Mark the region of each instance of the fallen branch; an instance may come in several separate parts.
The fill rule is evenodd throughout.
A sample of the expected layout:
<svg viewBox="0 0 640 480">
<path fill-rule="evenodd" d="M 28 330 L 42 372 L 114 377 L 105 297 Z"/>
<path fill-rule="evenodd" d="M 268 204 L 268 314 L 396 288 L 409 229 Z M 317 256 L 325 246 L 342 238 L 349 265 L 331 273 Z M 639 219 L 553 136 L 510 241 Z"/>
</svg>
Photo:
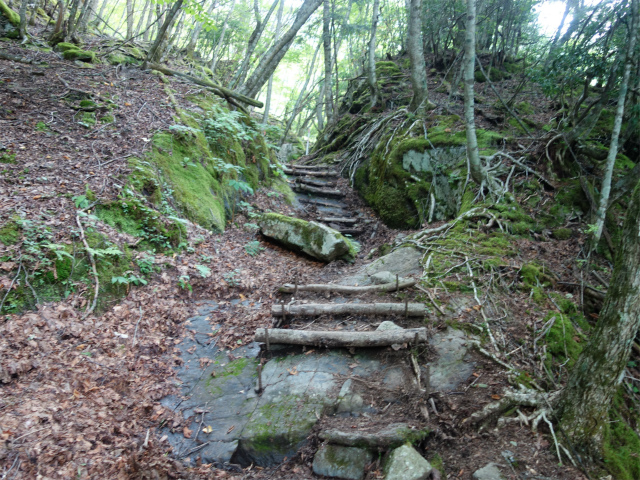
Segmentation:
<svg viewBox="0 0 640 480">
<path fill-rule="evenodd" d="M 426 328 L 362 332 L 332 331 L 311 331 L 280 329 L 268 329 L 258 328 L 255 334 L 255 341 L 265 343 L 268 335 L 270 345 L 277 344 L 323 346 L 336 348 L 343 347 L 384 347 L 399 344 L 408 344 L 421 343 L 427 343 L 427 333 Z"/>
<path fill-rule="evenodd" d="M 99 280 L 94 257 L 92 251 L 87 242 L 82 224 L 78 215 L 76 215 L 76 222 L 80 230 L 80 234 L 81 240 L 84 246 L 91 264 L 92 270 L 95 280 L 95 286 L 94 297 L 93 301 L 87 308 L 82 318 L 86 318 L 95 308 L 99 291 Z"/>
<path fill-rule="evenodd" d="M 182 77 L 196 84 L 207 88 L 217 95 L 228 101 L 230 99 L 234 99 L 247 104 L 261 109 L 265 105 L 261 102 L 221 86 L 209 80 L 197 78 L 182 72 L 169 69 L 158 64 L 149 63 L 148 67 L 154 70 L 156 70 L 166 75 Z"/>
<path fill-rule="evenodd" d="M 344 304 L 311 304 L 289 305 L 273 305 L 271 310 L 272 316 L 283 316 L 283 310 L 286 315 L 315 316 L 327 314 L 336 315 L 350 314 L 361 315 L 392 315 L 425 316 L 425 305 L 421 303 L 379 303 L 375 304 L 355 303 L 346 303 Z"/>
<path fill-rule="evenodd" d="M 353 218 L 331 217 L 320 217 L 319 216 L 318 221 L 330 223 L 338 223 L 351 224 L 355 224 L 359 221 L 358 220 Z"/>
<path fill-rule="evenodd" d="M 414 286 L 417 280 L 411 279 L 398 281 L 398 284 L 392 282 L 378 285 L 364 286 L 350 286 L 326 284 L 320 284 L 298 285 L 297 288 L 298 291 L 316 292 L 324 292 L 346 294 L 354 294 L 374 292 L 389 292 Z M 291 284 L 286 284 L 279 288 L 280 293 L 294 293 L 297 287 Z"/>
<path fill-rule="evenodd" d="M 33 64 L 35 63 L 31 60 L 21 57 L 16 56 L 2 52 L 0 52 L 0 59 L 1 59 L 27 64 Z"/>
</svg>

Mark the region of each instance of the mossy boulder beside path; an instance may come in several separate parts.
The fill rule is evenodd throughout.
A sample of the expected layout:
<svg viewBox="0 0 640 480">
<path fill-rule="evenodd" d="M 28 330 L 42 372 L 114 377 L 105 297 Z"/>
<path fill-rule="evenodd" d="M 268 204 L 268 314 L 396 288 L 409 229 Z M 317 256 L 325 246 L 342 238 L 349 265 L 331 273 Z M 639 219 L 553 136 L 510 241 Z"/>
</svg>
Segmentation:
<svg viewBox="0 0 640 480">
<path fill-rule="evenodd" d="M 337 231 L 319 223 L 306 221 L 273 213 L 266 213 L 258 221 L 262 234 L 273 239 L 289 248 L 299 251 L 325 262 L 330 262 L 340 258 L 352 261 L 357 251 L 356 244 L 345 237 Z"/>
</svg>

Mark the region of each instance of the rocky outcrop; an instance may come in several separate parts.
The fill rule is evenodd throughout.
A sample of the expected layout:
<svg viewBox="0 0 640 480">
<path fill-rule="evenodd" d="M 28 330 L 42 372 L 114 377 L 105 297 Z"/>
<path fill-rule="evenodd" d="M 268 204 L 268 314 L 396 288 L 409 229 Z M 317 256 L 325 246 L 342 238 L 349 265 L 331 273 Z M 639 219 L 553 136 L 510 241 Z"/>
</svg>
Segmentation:
<svg viewBox="0 0 640 480">
<path fill-rule="evenodd" d="M 335 230 L 316 222 L 309 222 L 299 219 L 273 213 L 266 213 L 258 221 L 262 234 L 294 250 L 299 251 L 325 262 L 330 262 L 340 258 L 352 260 L 357 252 L 356 244 L 345 237 Z"/>
</svg>

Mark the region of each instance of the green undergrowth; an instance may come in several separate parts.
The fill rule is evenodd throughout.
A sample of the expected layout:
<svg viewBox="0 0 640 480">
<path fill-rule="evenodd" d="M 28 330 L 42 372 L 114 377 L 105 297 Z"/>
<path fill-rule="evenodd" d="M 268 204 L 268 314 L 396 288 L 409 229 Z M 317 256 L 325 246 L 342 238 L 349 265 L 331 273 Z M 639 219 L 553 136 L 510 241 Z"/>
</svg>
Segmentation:
<svg viewBox="0 0 640 480">
<path fill-rule="evenodd" d="M 635 480 L 640 478 L 640 458 L 638 454 L 640 450 L 640 437 L 637 432 L 638 424 L 638 412 L 633 406 L 629 406 L 625 400 L 624 393 L 624 387 L 621 387 L 614 399 L 612 407 L 609 411 L 609 421 L 606 425 L 603 448 L 604 467 L 617 480 Z"/>
<path fill-rule="evenodd" d="M 565 373 L 574 365 L 580 354 L 587 339 L 587 335 L 591 328 L 590 325 L 571 298 L 557 293 L 552 293 L 550 296 L 560 311 L 554 310 L 547 313 L 543 321 L 543 325 L 554 319 L 544 338 L 546 346 L 546 353 L 545 366 L 549 372 L 560 374 Z"/>
<path fill-rule="evenodd" d="M 16 279 L 14 287 L 7 296 L 0 312 L 4 314 L 15 313 L 34 308 L 37 303 L 58 301 L 79 293 L 86 299 L 93 299 L 95 280 L 88 255 L 79 237 L 79 230 L 73 229 L 69 240 L 58 243 L 46 225 L 34 221 L 18 218 L 7 223 L 0 228 L 0 242 L 8 246 L 14 245 L 20 247 L 21 259 L 19 265 L 15 258 L 1 258 L 3 262 L 14 262 L 15 266 L 8 276 Z M 115 245 L 105 236 L 97 231 L 93 226 L 97 218 L 90 215 L 83 218 L 86 240 L 93 253 L 100 284 L 100 290 L 96 306 L 97 310 L 101 310 L 112 304 L 128 292 L 129 286 L 112 282 L 112 278 L 133 278 L 138 279 L 144 276 L 134 262 L 134 252 L 126 245 Z"/>
</svg>

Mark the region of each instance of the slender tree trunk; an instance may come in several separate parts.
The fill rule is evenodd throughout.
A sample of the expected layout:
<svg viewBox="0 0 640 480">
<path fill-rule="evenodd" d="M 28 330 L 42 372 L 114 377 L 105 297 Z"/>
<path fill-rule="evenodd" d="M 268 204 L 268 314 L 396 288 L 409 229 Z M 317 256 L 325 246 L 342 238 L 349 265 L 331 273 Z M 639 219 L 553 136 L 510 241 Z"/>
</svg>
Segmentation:
<svg viewBox="0 0 640 480">
<path fill-rule="evenodd" d="M 324 0 L 323 5 L 323 32 L 322 36 L 324 53 L 324 82 L 325 104 L 325 111 L 327 123 L 331 123 L 334 116 L 332 76 L 333 71 L 332 64 L 331 39 L 331 31 L 330 27 L 331 19 L 331 7 L 330 0 Z"/>
<path fill-rule="evenodd" d="M 150 62 L 155 63 L 162 53 L 160 48 L 161 44 L 165 38 L 167 30 L 179 11 L 183 3 L 183 0 L 177 0 L 173 5 L 171 9 L 165 17 L 165 19 L 160 28 L 153 44 L 149 50 L 142 69 L 146 69 L 147 63 Z"/>
<path fill-rule="evenodd" d="M 97 15 L 97 19 L 95 23 L 96 28 L 101 24 L 99 23 L 104 22 L 103 15 L 106 7 L 109 1 L 110 0 L 103 0 Z"/>
<path fill-rule="evenodd" d="M 146 16 L 149 9 L 150 4 L 150 0 L 145 0 L 145 3 L 141 12 L 140 11 L 140 16 L 134 30 L 134 35 L 137 37 L 140 33 L 142 31 L 142 27 L 144 23 L 145 16 Z"/>
<path fill-rule="evenodd" d="M 20 37 L 24 43 L 28 40 L 27 33 L 27 12 L 28 0 L 22 0 L 21 6 L 19 12 L 20 20 L 19 31 Z"/>
<path fill-rule="evenodd" d="M 318 98 L 316 104 L 316 108 L 315 110 L 317 122 L 317 128 L 319 133 L 323 132 L 324 126 L 324 117 L 323 113 L 324 97 L 324 84 L 322 84 Z"/>
<path fill-rule="evenodd" d="M 147 17 L 145 30 L 143 34 L 143 41 L 148 43 L 149 39 L 150 33 L 152 29 L 154 8 L 153 9 L 153 5 L 151 5 L 149 9 Z"/>
<path fill-rule="evenodd" d="M 634 57 L 634 52 L 638 26 L 638 0 L 631 0 L 632 16 L 632 20 L 629 32 L 628 50 L 626 54 L 626 58 L 623 76 L 620 87 L 618 101 L 610 145 L 606 165 L 605 174 L 602 185 L 601 190 L 599 206 L 596 216 L 596 230 L 593 241 L 593 247 L 595 248 L 600 240 L 604 226 L 611 187 L 612 176 L 618 149 L 619 138 L 624 114 L 624 109 L 628 86 L 629 79 Z"/>
<path fill-rule="evenodd" d="M 299 94 L 293 109 L 291 116 L 287 122 L 283 136 L 281 141 L 281 145 L 283 144 L 296 116 L 300 113 L 302 101 L 306 92 L 307 87 L 312 77 L 315 66 L 316 59 L 321 45 L 320 41 L 314 53 L 306 78 L 305 82 L 300 90 Z"/>
<path fill-rule="evenodd" d="M 304 0 L 304 2 L 298 11 L 293 23 L 289 29 L 266 53 L 262 61 L 240 89 L 240 92 L 250 97 L 255 97 L 255 96 L 273 73 L 291 45 L 298 31 L 321 4 L 323 0 Z"/>
<path fill-rule="evenodd" d="M 495 180 L 490 177 L 480 161 L 479 152 L 475 127 L 474 108 L 474 83 L 475 49 L 476 11 L 475 0 L 467 0 L 467 16 L 465 40 L 465 49 L 463 77 L 464 87 L 464 113 L 466 128 L 467 154 L 471 176 L 474 181 L 482 187 L 485 186 L 492 192 L 498 190 Z"/>
<path fill-rule="evenodd" d="M 428 92 L 427 77 L 423 47 L 423 43 L 421 30 L 422 24 L 422 15 L 421 0 L 410 0 L 409 23 L 408 39 L 407 43 L 411 66 L 411 82 L 413 90 L 413 96 L 409 108 L 409 112 L 415 112 L 429 110 L 435 107 L 428 99 Z"/>
<path fill-rule="evenodd" d="M 231 3 L 230 9 L 224 21 L 219 40 L 214 50 L 211 64 L 210 69 L 215 73 L 216 68 L 224 43 L 228 22 L 233 12 L 235 5 L 236 0 L 232 0 Z"/>
<path fill-rule="evenodd" d="M 87 25 L 95 15 L 98 0 L 85 0 L 87 3 L 87 7 L 84 11 L 80 18 L 78 27 L 77 31 L 84 34 L 87 30 Z"/>
<path fill-rule="evenodd" d="M 126 0 L 126 16 L 127 14 L 126 23 L 126 39 L 132 38 L 133 34 L 134 22 L 133 14 L 134 10 L 134 0 Z"/>
<path fill-rule="evenodd" d="M 627 212 L 613 275 L 597 325 L 590 335 L 590 340 L 583 350 L 571 372 L 567 385 L 558 398 L 555 412 L 561 425 L 576 447 L 596 454 L 600 453 L 604 433 L 613 398 L 622 381 L 634 340 L 640 326 L 640 239 L 639 235 L 640 215 L 640 184 L 637 184 L 631 198 L 631 204 Z"/>
<path fill-rule="evenodd" d="M 379 0 L 374 0 L 370 39 L 369 40 L 368 52 L 369 56 L 368 61 L 368 79 L 371 95 L 371 108 L 375 107 L 379 100 L 380 94 L 377 83 L 376 72 L 375 52 L 376 46 L 376 35 L 379 13 Z"/>
<path fill-rule="evenodd" d="M 188 57 L 193 57 L 199 36 L 201 31 L 204 26 L 204 22 L 197 22 L 195 27 L 190 36 L 189 42 L 186 48 L 186 53 Z M 207 16 L 210 16 L 217 3 L 217 0 L 213 0 L 210 5 L 207 11 Z"/>
<path fill-rule="evenodd" d="M 245 55 L 241 65 L 231 83 L 232 87 L 234 87 L 243 83 L 249 69 L 251 58 L 269 20 L 280 0 L 275 0 L 269 10 L 264 19 L 265 20 L 259 20 L 259 13 L 257 0 L 255 0 L 254 10 L 257 10 L 256 18 L 257 18 L 256 26 L 249 39 Z"/>
<path fill-rule="evenodd" d="M 268 81 L 266 98 L 264 111 L 263 114 L 263 123 L 268 123 L 272 93 L 273 85 L 273 72 L 270 76 Z M 282 18 L 284 6 L 284 0 L 281 0 L 277 16 L 277 21 L 274 42 L 277 42 L 279 37 L 282 24 Z"/>
</svg>

